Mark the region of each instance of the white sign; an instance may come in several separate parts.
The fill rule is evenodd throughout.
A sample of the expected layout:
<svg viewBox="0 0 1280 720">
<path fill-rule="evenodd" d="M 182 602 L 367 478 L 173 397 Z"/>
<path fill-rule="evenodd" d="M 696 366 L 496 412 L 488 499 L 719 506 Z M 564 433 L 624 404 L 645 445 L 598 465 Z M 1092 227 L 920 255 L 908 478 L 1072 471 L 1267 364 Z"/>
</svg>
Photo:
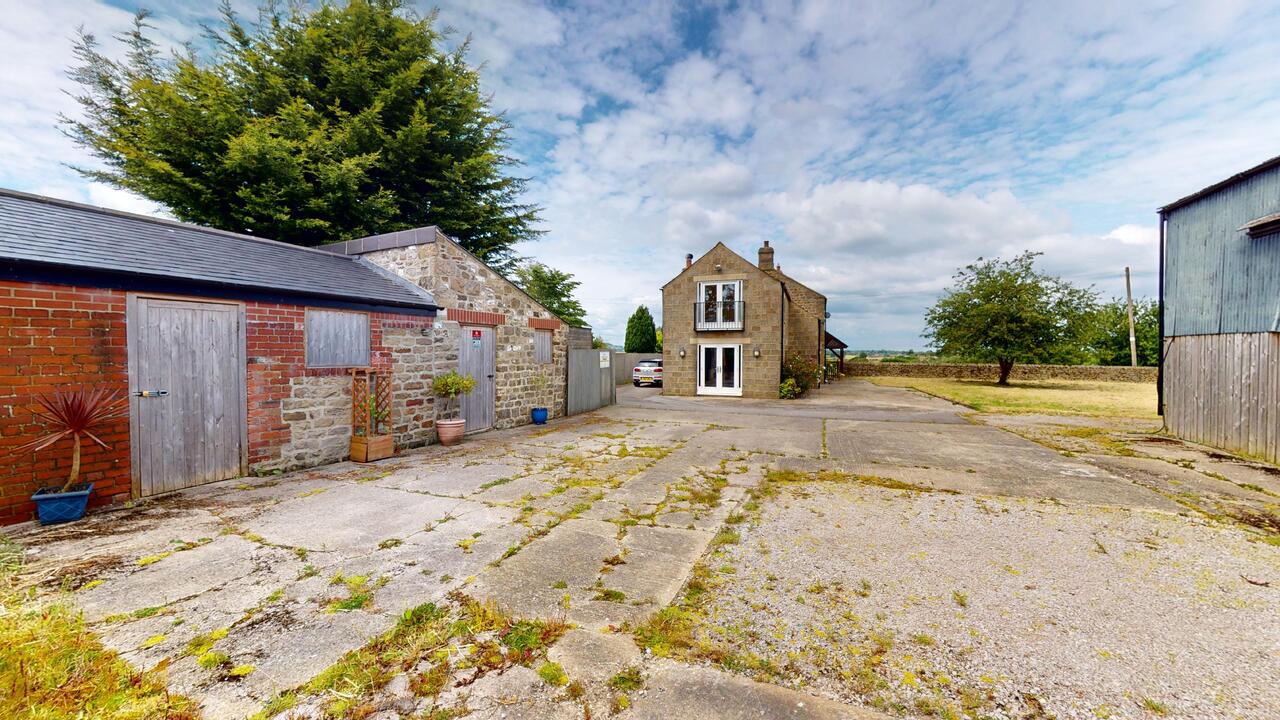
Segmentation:
<svg viewBox="0 0 1280 720">
<path fill-rule="evenodd" d="M 611 351 L 600 351 L 600 368 L 606 368 L 610 367 L 610 363 Z"/>
</svg>

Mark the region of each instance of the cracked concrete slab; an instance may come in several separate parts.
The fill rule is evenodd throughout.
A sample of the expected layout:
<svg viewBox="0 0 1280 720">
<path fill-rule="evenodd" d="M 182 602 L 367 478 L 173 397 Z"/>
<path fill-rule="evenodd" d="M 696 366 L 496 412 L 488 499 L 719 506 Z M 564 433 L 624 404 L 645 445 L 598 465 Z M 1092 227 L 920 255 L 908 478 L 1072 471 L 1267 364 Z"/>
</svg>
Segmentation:
<svg viewBox="0 0 1280 720">
<path fill-rule="evenodd" d="M 665 720 L 676 717 L 686 720 L 767 720 L 790 718 L 796 720 L 884 720 L 889 717 L 879 712 L 857 708 L 773 685 L 761 683 L 705 667 L 690 666 L 662 660 L 653 668 L 646 684 L 646 692 L 637 695 L 628 717 L 638 720 Z"/>
<path fill-rule="evenodd" d="M 916 393 L 862 383 L 839 384 L 795 403 L 667 397 L 619 388 L 620 405 L 542 429 L 525 427 L 473 436 L 455 449 L 432 446 L 374 465 L 347 463 L 277 476 L 226 481 L 147 502 L 135 510 L 95 514 L 73 526 L 11 530 L 42 562 L 93 560 L 76 578 L 105 581 L 74 594 L 92 618 L 157 607 L 157 612 L 94 625 L 106 643 L 143 667 L 169 658 L 174 685 L 202 700 L 208 718 L 239 718 L 257 710 L 274 693 L 303 682 L 393 625 L 401 612 L 424 602 L 444 602 L 451 589 L 496 602 L 512 616 L 563 619 L 579 625 L 551 651 L 574 677 L 599 684 L 625 664 L 637 662 L 646 668 L 649 683 L 632 697 L 631 717 L 875 717 L 855 709 L 704 668 L 692 668 L 639 655 L 631 636 L 598 632 L 625 622 L 637 624 L 677 596 L 721 525 L 771 469 L 843 469 L 978 495 L 1007 495 L 1166 510 L 1181 508 L 1137 477 L 1158 467 L 1194 491 L 1220 481 L 1160 460 L 1071 457 L 997 428 L 970 422 L 960 407 Z M 472 717 L 581 717 L 581 708 L 522 669 L 482 679 Z M 200 668 L 182 650 L 193 637 L 227 627 L 215 649 L 258 668 L 246 681 L 231 684 Z M 369 601 L 358 608 L 334 609 L 352 593 L 337 575 L 366 577 Z M 213 540 L 139 568 L 137 560 L 204 538 Z M 1243 500 L 1255 480 L 1236 478 L 1221 494 Z M 1203 456 L 1193 462 L 1231 463 Z M 166 639 L 144 649 L 159 634 Z"/>
</svg>

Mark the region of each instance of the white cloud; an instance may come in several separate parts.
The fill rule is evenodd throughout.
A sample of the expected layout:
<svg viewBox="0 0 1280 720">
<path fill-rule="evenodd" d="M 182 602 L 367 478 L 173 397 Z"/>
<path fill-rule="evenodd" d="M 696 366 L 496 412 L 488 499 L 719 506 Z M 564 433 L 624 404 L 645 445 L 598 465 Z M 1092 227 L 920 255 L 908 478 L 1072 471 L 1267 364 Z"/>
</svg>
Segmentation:
<svg viewBox="0 0 1280 720">
<path fill-rule="evenodd" d="M 750 258 L 764 238 L 775 240 L 779 263 L 832 298 L 833 330 L 854 345 L 920 347 L 920 315 L 958 267 L 979 257 L 1042 250 L 1042 267 L 1115 296 L 1122 291 L 1123 266 L 1133 266 L 1138 295 L 1155 293 L 1155 208 L 1280 152 L 1280 40 L 1272 33 L 1280 13 L 1273 4 L 1211 0 L 1128 2 L 941 4 L 918 0 L 851 3 L 838 0 L 746 1 L 728 7 L 682 3 L 546 2 L 539 0 L 445 0 L 439 17 L 472 41 L 469 59 L 486 65 L 481 81 L 514 125 L 515 153 L 527 161 L 531 200 L 542 205 L 546 237 L 519 250 L 577 275 L 589 319 L 604 336 L 620 341 L 627 316 L 641 303 L 660 310 L 660 286 L 681 269 L 685 252 L 700 254 L 720 239 Z M 61 165 L 85 159 L 53 126 L 55 114 L 74 110 L 62 71 L 70 62 L 68 33 L 80 21 L 104 35 L 127 27 L 129 13 L 98 0 L 9 5 L 0 46 L 0 183 L 123 208 L 154 211 L 132 195 L 92 186 Z M 208 5 L 157 2 L 157 24 L 166 38 L 189 38 Z"/>
</svg>

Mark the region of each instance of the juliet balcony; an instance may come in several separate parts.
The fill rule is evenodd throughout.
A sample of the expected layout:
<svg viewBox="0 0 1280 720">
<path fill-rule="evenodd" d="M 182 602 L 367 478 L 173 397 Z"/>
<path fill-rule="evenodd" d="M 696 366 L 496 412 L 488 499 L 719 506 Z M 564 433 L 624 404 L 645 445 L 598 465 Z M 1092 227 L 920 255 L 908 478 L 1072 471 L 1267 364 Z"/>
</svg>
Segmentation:
<svg viewBox="0 0 1280 720">
<path fill-rule="evenodd" d="M 740 331 L 744 329 L 745 301 L 718 301 L 716 302 L 703 302 L 695 303 L 694 311 L 695 331 Z"/>
</svg>

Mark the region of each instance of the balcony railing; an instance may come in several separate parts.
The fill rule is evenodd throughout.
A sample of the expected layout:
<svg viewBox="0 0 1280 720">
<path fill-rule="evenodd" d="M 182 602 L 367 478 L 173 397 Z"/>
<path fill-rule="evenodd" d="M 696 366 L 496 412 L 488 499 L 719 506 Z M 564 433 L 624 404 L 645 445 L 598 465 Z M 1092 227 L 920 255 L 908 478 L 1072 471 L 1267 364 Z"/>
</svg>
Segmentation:
<svg viewBox="0 0 1280 720">
<path fill-rule="evenodd" d="M 717 302 L 702 302 L 694 304 L 695 331 L 738 331 L 744 329 L 745 301 L 719 301 Z"/>
</svg>

